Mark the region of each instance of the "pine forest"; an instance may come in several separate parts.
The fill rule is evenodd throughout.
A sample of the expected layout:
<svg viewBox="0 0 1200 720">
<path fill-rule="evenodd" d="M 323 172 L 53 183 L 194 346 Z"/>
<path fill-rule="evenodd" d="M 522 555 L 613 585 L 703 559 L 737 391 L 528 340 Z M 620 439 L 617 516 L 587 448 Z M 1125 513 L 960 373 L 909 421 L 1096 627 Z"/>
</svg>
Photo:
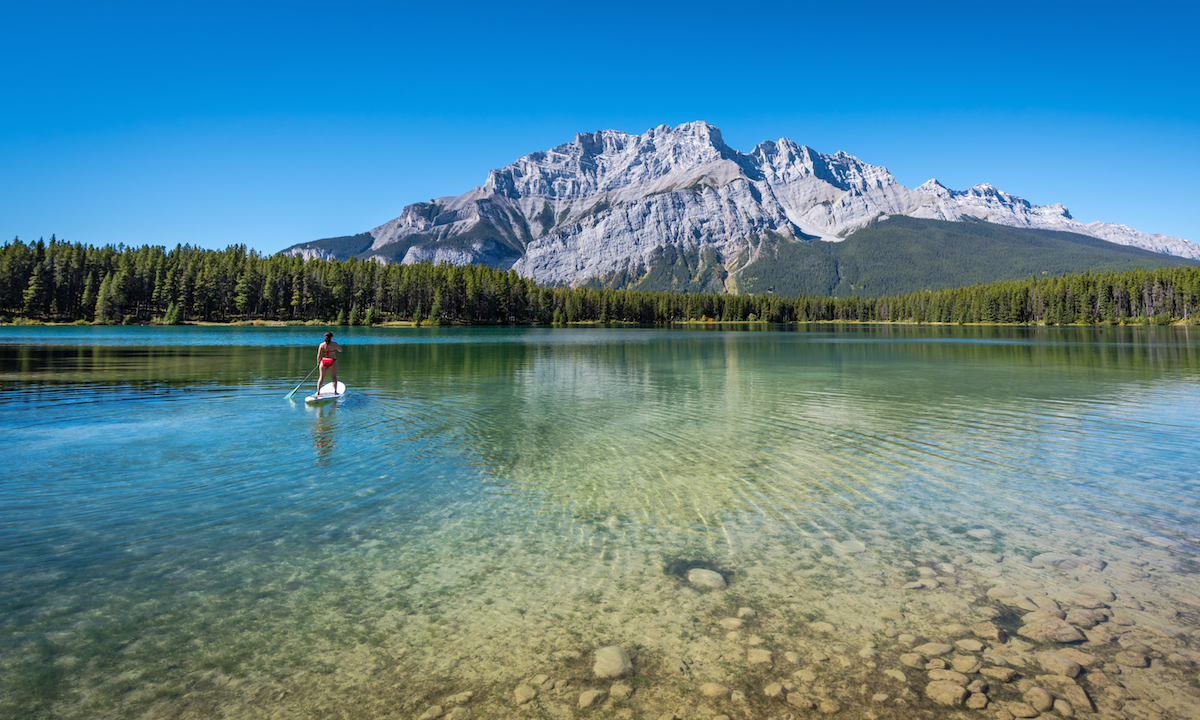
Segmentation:
<svg viewBox="0 0 1200 720">
<path fill-rule="evenodd" d="M 1200 309 L 1200 266 L 1059 275 L 949 289 L 924 290 L 890 297 L 834 297 L 671 293 L 588 288 L 542 287 L 516 273 L 478 265 L 384 264 L 369 260 L 330 261 L 282 255 L 263 255 L 239 244 L 220 251 L 185 246 L 101 247 L 51 240 L 28 243 L 16 239 L 0 247 L 0 321 L 123 324 L 270 321 L 367 325 L 393 321 L 450 324 L 617 322 L 624 323 L 662 323 L 692 321 L 767 322 L 855 322 L 1095 324 L 1195 322 Z"/>
</svg>

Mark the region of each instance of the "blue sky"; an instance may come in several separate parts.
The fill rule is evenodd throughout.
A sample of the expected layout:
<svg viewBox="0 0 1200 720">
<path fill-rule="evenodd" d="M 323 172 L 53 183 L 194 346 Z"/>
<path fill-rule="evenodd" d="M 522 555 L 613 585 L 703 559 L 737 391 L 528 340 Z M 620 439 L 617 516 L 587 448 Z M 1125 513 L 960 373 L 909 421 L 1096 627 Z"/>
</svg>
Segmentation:
<svg viewBox="0 0 1200 720">
<path fill-rule="evenodd" d="M 745 152 L 763 140 L 787 137 L 826 153 L 844 150 L 871 164 L 886 166 L 910 188 L 932 177 L 957 190 L 985 181 L 1039 204 L 1063 202 L 1080 221 L 1102 220 L 1200 241 L 1200 45 L 1194 38 L 1198 17 L 1182 3 L 1144 2 L 1115 9 L 1102 3 L 641 3 L 543 4 L 463 3 L 73 3 L 52 1 L 0 4 L 0 237 L 28 240 L 51 236 L 92 244 L 227 246 L 239 242 L 266 253 L 303 241 L 364 231 L 397 216 L 406 203 L 465 192 L 520 155 L 568 142 L 576 132 L 613 128 L 636 134 L 656 125 L 705 120 L 721 128 L 727 144 Z"/>
</svg>

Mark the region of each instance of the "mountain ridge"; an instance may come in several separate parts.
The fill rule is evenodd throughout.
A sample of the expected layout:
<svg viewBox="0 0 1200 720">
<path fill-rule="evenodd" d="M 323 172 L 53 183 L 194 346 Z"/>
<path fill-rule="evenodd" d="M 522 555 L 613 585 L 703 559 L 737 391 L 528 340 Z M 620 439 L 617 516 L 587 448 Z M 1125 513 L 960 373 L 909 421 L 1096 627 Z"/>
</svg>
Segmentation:
<svg viewBox="0 0 1200 720">
<path fill-rule="evenodd" d="M 1114 223 L 1080 223 L 1062 204 L 1036 205 L 984 182 L 966 190 L 952 190 L 933 179 L 913 189 L 901 185 L 884 166 L 872 166 L 842 151 L 827 155 L 784 138 L 760 143 L 747 154 L 728 147 L 717 128 L 701 121 L 673 127 L 661 125 L 637 136 L 613 130 L 577 134 L 571 142 L 523 156 L 507 166 L 489 171 L 485 183 L 463 194 L 407 205 L 399 216 L 362 234 L 297 244 L 281 252 L 338 259 L 353 256 L 384 261 L 474 263 L 509 269 L 542 283 L 575 285 L 645 266 L 669 246 L 704 254 L 723 267 L 727 292 L 736 289 L 736 276 L 759 262 L 770 262 L 754 239 L 768 233 L 787 242 L 839 242 L 883 217 L 900 216 L 957 223 L 979 220 L 1015 228 L 1063 231 L 1168 255 L 1200 259 L 1200 245 L 1164 235 L 1151 235 Z"/>
</svg>

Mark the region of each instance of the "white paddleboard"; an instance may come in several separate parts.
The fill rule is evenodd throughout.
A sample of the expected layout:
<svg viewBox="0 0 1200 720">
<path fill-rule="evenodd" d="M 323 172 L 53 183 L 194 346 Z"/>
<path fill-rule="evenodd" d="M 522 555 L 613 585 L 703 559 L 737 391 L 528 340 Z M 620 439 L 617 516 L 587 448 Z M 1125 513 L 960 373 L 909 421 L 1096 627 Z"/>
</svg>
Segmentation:
<svg viewBox="0 0 1200 720">
<path fill-rule="evenodd" d="M 344 383 L 339 382 L 337 383 L 327 383 L 315 394 L 305 398 L 305 403 L 318 403 L 336 400 L 341 397 L 346 393 L 346 387 Z"/>
</svg>

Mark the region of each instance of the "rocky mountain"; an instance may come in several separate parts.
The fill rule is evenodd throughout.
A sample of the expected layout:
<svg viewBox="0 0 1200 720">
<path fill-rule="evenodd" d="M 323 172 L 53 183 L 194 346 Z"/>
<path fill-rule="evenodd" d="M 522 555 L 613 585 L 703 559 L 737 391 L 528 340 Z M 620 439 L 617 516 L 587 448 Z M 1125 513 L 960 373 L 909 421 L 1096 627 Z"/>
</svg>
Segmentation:
<svg viewBox="0 0 1200 720">
<path fill-rule="evenodd" d="M 718 129 L 701 121 L 673 127 L 663 125 L 636 136 L 612 130 L 577 135 L 572 142 L 530 154 L 489 173 L 485 183 L 465 194 L 408 205 L 398 217 L 363 234 L 299 244 L 283 252 L 307 256 L 376 258 L 383 261 L 477 263 L 514 270 L 541 283 L 579 284 L 593 279 L 645 275 L 667 247 L 696 256 L 733 291 L 739 274 L 758 263 L 770 261 L 780 243 L 840 241 L 860 229 L 892 215 L 953 222 L 982 221 L 1017 228 L 1062 231 L 1182 257 L 1200 259 L 1200 246 L 1182 239 L 1145 233 L 1112 223 L 1079 223 L 1063 205 L 1036 205 L 984 183 L 959 192 L 931 180 L 912 190 L 898 183 L 886 168 L 869 165 L 842 151 L 828 156 L 787 139 L 763 142 L 746 154 L 726 146 Z"/>
</svg>

